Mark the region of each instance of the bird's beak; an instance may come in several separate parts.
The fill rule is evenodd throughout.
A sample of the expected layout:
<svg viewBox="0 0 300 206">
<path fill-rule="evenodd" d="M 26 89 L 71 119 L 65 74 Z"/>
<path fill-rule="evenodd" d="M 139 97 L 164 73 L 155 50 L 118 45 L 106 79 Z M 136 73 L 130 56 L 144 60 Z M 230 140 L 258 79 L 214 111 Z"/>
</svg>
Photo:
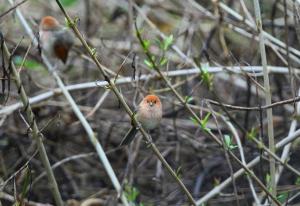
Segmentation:
<svg viewBox="0 0 300 206">
<path fill-rule="evenodd" d="M 151 102 L 148 104 L 152 107 L 153 106 L 153 102 Z"/>
</svg>

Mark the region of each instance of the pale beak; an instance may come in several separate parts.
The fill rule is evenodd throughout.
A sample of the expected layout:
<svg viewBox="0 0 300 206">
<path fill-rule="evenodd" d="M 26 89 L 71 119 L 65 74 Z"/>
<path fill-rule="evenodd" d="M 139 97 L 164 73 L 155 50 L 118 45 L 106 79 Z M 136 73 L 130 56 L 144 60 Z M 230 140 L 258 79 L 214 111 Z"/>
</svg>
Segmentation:
<svg viewBox="0 0 300 206">
<path fill-rule="evenodd" d="M 149 102 L 150 107 L 152 107 L 154 105 L 153 102 Z"/>
</svg>

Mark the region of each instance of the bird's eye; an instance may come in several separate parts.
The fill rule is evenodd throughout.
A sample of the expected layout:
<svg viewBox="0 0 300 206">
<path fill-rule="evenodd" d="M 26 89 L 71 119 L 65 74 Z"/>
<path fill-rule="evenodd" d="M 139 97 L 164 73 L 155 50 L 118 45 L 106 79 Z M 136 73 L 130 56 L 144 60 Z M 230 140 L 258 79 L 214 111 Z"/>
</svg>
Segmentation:
<svg viewBox="0 0 300 206">
<path fill-rule="evenodd" d="M 156 104 L 156 100 L 155 99 L 153 103 Z"/>
</svg>

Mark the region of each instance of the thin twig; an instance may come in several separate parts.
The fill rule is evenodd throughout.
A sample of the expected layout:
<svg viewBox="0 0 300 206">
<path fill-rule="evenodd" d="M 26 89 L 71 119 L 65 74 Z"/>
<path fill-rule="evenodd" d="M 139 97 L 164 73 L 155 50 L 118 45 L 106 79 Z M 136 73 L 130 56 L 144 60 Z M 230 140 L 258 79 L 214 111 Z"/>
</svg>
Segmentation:
<svg viewBox="0 0 300 206">
<path fill-rule="evenodd" d="M 53 170 L 65 163 L 70 161 L 75 160 L 82 158 L 86 158 L 94 155 L 96 154 L 94 152 L 90 152 L 92 153 L 79 154 L 68 157 L 59 161 L 52 165 L 52 170 Z M 31 185 L 33 187 L 39 180 L 45 176 L 45 172 L 42 173 L 34 179 L 34 180 Z"/>
<path fill-rule="evenodd" d="M 269 77 L 267 65 L 267 61 L 265 47 L 265 39 L 263 30 L 262 25 L 261 14 L 259 2 L 258 0 L 253 0 L 255 11 L 257 29 L 259 33 L 260 41 L 259 40 L 261 58 L 263 67 L 264 79 L 264 85 L 266 98 L 265 99 L 267 105 L 269 105 L 272 103 L 270 86 Z M 274 134 L 273 121 L 272 108 L 268 108 L 267 110 L 268 130 L 268 134 L 269 148 L 270 152 L 275 153 L 275 147 Z M 275 164 L 275 160 L 273 157 L 269 156 L 270 172 L 270 183 L 271 194 L 276 197 L 276 186 L 275 177 L 276 171 Z M 272 205 L 276 204 L 275 203 L 274 201 Z"/>
<path fill-rule="evenodd" d="M 299 102 L 300 100 L 300 96 L 297 96 L 297 97 L 289 99 L 276 102 L 269 105 L 264 105 L 260 107 L 245 107 L 232 105 L 226 104 L 221 104 L 225 107 L 234 110 L 240 110 L 249 111 L 253 110 L 258 111 L 262 109 L 262 110 L 266 110 L 267 109 L 276 107 L 281 106 L 285 104 L 291 104 L 295 102 Z M 212 104 L 220 106 L 222 105 L 218 102 L 213 100 L 206 100 Z"/>
<path fill-rule="evenodd" d="M 26 2 L 28 0 L 24 0 L 18 3 L 14 6 L 9 9 L 1 14 L 0 15 L 0 19 L 7 14 L 15 9 L 19 6 Z"/>
</svg>

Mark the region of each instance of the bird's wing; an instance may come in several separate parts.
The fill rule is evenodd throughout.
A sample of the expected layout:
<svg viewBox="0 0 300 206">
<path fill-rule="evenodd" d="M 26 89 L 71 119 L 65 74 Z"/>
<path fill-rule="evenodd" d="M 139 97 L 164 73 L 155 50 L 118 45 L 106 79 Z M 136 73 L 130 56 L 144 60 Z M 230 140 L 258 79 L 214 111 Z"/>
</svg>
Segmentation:
<svg viewBox="0 0 300 206">
<path fill-rule="evenodd" d="M 63 30 L 58 33 L 58 37 L 54 43 L 54 51 L 55 55 L 65 63 L 67 59 L 69 50 L 70 49 L 74 42 L 74 40 L 72 34 L 67 30 Z"/>
</svg>

